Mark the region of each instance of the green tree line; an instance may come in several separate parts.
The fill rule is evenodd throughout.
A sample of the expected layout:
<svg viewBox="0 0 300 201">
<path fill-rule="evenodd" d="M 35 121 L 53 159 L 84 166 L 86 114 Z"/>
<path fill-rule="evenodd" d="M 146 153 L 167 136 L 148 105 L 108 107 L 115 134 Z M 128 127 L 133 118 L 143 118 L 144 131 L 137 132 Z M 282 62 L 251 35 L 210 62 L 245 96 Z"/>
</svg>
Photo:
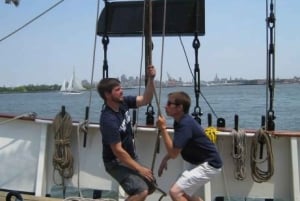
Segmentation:
<svg viewBox="0 0 300 201">
<path fill-rule="evenodd" d="M 61 87 L 62 86 L 57 84 L 49 85 L 41 84 L 43 85 L 38 85 L 28 84 L 30 85 L 25 85 L 14 87 L 0 87 L 0 93 L 21 93 L 40 92 L 44 92 L 59 91 Z M 95 88 L 96 84 L 95 82 L 93 85 L 92 85 L 87 82 L 89 81 L 83 80 L 82 83 L 83 87 L 88 90 L 91 89 Z"/>
<path fill-rule="evenodd" d="M 55 91 L 59 91 L 61 86 L 62 85 L 53 84 L 55 85 L 35 85 L 29 84 L 31 85 L 26 85 L 14 87 L 0 87 L 0 93 L 18 93 L 35 92 L 40 92 Z"/>
</svg>

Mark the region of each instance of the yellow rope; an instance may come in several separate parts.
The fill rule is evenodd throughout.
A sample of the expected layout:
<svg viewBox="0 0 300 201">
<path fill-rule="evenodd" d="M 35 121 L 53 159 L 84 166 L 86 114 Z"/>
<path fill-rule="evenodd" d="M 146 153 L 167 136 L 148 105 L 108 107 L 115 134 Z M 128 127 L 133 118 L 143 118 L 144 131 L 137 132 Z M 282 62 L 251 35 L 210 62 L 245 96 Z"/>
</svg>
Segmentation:
<svg viewBox="0 0 300 201">
<path fill-rule="evenodd" d="M 211 126 L 209 128 L 208 126 L 205 130 L 205 133 L 208 138 L 214 143 L 216 143 L 217 139 L 217 134 L 218 132 L 216 128 Z"/>
<path fill-rule="evenodd" d="M 71 146 L 70 148 L 71 143 L 70 141 L 72 130 L 72 119 L 70 115 L 66 112 L 63 116 L 61 113 L 57 114 L 53 122 L 53 127 L 55 135 L 55 150 L 53 156 L 53 161 L 54 171 L 57 170 L 63 179 L 66 178 L 71 178 L 73 175 L 73 157 L 71 151 Z"/>
</svg>

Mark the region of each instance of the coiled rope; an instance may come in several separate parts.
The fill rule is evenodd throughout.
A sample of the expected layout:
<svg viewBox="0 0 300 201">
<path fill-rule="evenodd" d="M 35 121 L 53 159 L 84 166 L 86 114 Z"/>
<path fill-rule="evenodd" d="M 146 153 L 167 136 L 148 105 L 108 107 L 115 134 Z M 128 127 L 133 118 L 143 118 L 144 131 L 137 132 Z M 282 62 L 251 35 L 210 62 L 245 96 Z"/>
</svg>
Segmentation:
<svg viewBox="0 0 300 201">
<path fill-rule="evenodd" d="M 271 139 L 267 132 L 263 129 L 259 129 L 255 134 L 252 141 L 251 150 L 251 154 L 250 161 L 251 159 L 250 165 L 251 163 L 252 176 L 253 180 L 259 183 L 261 183 L 267 181 L 273 176 L 274 170 L 274 161 L 272 149 Z M 258 164 L 261 164 L 265 162 L 267 162 L 267 170 L 265 171 L 258 167 Z M 266 156 L 264 159 L 262 156 L 263 152 L 262 148 L 263 149 L 262 145 L 265 145 L 266 149 L 265 147 Z M 260 145 L 260 159 L 257 158 L 258 146 L 259 143 Z"/>
<path fill-rule="evenodd" d="M 246 138 L 245 131 L 241 129 L 238 130 L 234 129 L 233 128 L 231 133 L 233 137 L 232 145 L 232 155 L 235 166 L 235 172 L 234 174 L 236 179 L 239 180 L 244 180 L 246 177 L 246 166 L 245 164 L 247 151 L 246 142 Z"/>
<path fill-rule="evenodd" d="M 6 197 L 6 201 L 13 201 L 11 200 L 23 201 L 23 198 L 21 194 L 17 191 L 11 191 L 7 193 Z M 15 197 L 14 198 L 14 199 L 11 198 Z"/>
<path fill-rule="evenodd" d="M 63 116 L 61 113 L 57 114 L 53 122 L 53 127 L 55 135 L 55 151 L 53 155 L 53 161 L 54 172 L 58 171 L 63 180 L 66 178 L 71 178 L 73 175 L 73 158 L 70 145 L 71 145 L 70 139 L 72 131 L 72 119 L 70 115 L 66 112 L 64 112 Z M 55 184 L 57 184 L 57 182 L 53 179 Z M 56 174 L 53 174 L 53 178 L 54 176 Z"/>
</svg>

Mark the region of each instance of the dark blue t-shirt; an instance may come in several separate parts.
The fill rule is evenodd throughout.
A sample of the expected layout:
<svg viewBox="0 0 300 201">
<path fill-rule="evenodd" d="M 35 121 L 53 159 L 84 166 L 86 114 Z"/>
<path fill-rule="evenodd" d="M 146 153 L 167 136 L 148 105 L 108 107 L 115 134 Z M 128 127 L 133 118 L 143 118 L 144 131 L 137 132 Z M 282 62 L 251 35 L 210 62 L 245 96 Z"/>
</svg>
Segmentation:
<svg viewBox="0 0 300 201">
<path fill-rule="evenodd" d="M 204 162 L 208 162 L 212 166 L 216 168 L 222 168 L 222 161 L 220 156 L 214 143 L 210 141 L 210 139 L 206 136 L 205 132 L 199 123 L 193 118 L 189 114 L 185 114 L 179 122 L 174 122 L 174 136 L 173 141 L 174 147 L 182 149 L 181 154 L 184 160 L 193 164 L 200 164 Z"/>
<path fill-rule="evenodd" d="M 116 156 L 113 153 L 111 147 L 110 149 L 110 144 L 113 144 L 121 142 L 123 147 L 133 159 L 137 158 L 133 141 L 133 134 L 129 112 L 129 108 L 136 108 L 136 96 L 125 96 L 122 104 L 121 104 L 118 112 L 113 111 L 111 108 L 106 105 L 101 112 L 100 121 L 100 130 L 102 134 L 103 151 L 102 155 L 104 163 L 109 162 L 116 160 Z"/>
</svg>

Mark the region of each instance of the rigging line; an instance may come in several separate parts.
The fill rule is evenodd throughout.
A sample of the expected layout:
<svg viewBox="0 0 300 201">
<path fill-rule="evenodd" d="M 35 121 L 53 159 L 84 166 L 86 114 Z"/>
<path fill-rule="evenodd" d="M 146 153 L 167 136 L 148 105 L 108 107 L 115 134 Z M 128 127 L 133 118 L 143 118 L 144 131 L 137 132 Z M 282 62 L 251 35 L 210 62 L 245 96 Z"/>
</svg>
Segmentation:
<svg viewBox="0 0 300 201">
<path fill-rule="evenodd" d="M 56 3 L 52 6 L 40 14 L 29 21 L 22 26 L 15 30 L 9 34 L 0 39 L 0 43 L 1 42 L 10 37 L 27 26 L 39 18 L 44 15 L 48 12 L 53 9 L 64 1 L 65 0 L 62 0 Z"/>
<path fill-rule="evenodd" d="M 77 189 L 79 193 L 80 197 L 83 197 L 82 192 L 80 186 L 80 150 L 79 152 L 80 148 L 80 135 L 79 137 L 80 131 L 80 125 L 78 125 L 77 128 L 77 158 L 78 156 L 77 164 L 78 168 L 77 169 Z"/>
<path fill-rule="evenodd" d="M 144 1 L 145 10 L 144 17 L 145 24 L 144 28 L 145 38 L 145 85 L 148 85 L 148 78 L 149 80 L 147 69 L 149 65 L 152 65 L 152 54 L 153 50 L 152 31 L 152 0 L 148 0 Z M 146 124 L 149 125 L 154 125 L 154 119 L 153 114 L 155 113 L 153 109 L 152 102 L 152 100 L 150 100 L 147 107 L 146 118 Z"/>
<path fill-rule="evenodd" d="M 194 80 L 194 75 L 191 68 L 189 60 L 187 56 L 187 54 L 183 43 L 182 40 L 181 36 L 179 34 L 179 39 L 184 52 L 187 63 L 191 74 Z M 206 98 L 203 94 L 201 90 L 200 93 L 200 94 L 205 101 L 208 106 L 216 118 L 218 118 L 217 114 L 216 113 Z"/>
<path fill-rule="evenodd" d="M 97 3 L 97 8 L 96 19 L 95 28 L 94 43 L 93 52 L 92 67 L 92 71 L 90 84 L 91 86 L 93 85 L 93 81 L 95 68 L 95 59 L 97 43 L 97 21 L 99 16 L 100 6 L 100 0 L 98 0 Z M 91 105 L 92 93 L 92 88 L 90 88 L 89 103 L 89 109 Z M 88 118 L 87 121 L 89 118 L 88 116 Z"/>
<path fill-rule="evenodd" d="M 179 34 L 179 39 L 184 52 L 186 60 L 187 60 L 188 66 L 191 74 L 194 79 L 194 75 L 190 66 L 190 65 L 187 55 L 185 48 L 183 44 L 181 36 Z"/>
<path fill-rule="evenodd" d="M 141 50 L 140 65 L 139 63 L 140 68 L 138 69 L 140 69 L 139 74 L 139 82 L 138 87 L 139 85 L 138 92 L 139 96 L 141 93 L 142 74 L 143 59 L 144 55 L 144 47 L 145 39 L 144 41 L 145 35 L 144 31 L 145 23 L 144 16 L 143 14 L 142 27 L 142 31 L 141 35 L 142 37 L 141 46 Z M 136 114 L 136 123 L 138 126 L 139 115 L 139 108 L 135 109 L 133 109 L 138 111 Z M 144 1 L 143 13 L 145 13 L 145 3 Z M 135 132 L 137 131 L 137 127 L 135 127 Z"/>
<path fill-rule="evenodd" d="M 269 13 L 268 8 L 268 0 L 265 1 L 265 6 L 266 10 L 265 8 L 266 15 L 265 20 L 266 18 L 266 54 L 267 56 L 268 54 L 268 45 L 269 41 L 268 32 L 268 20 L 267 22 L 268 16 L 268 11 Z M 266 55 L 266 91 L 265 90 L 266 96 L 266 101 L 265 114 L 269 113 L 268 112 L 268 83 L 267 85 L 268 81 L 268 71 L 269 73 L 267 66 L 269 65 L 268 63 L 268 59 Z M 265 124 L 266 126 L 267 124 L 267 117 L 266 115 Z"/>
<path fill-rule="evenodd" d="M 80 159 L 79 144 L 80 140 L 79 135 L 81 131 L 82 126 L 87 126 L 83 124 L 90 122 L 89 121 L 89 112 L 86 111 L 86 118 L 84 122 L 79 124 L 77 127 L 77 135 L 78 153 L 78 159 L 77 163 L 78 167 L 78 170 L 77 175 L 78 173 L 77 182 L 77 186 L 80 197 L 83 197 L 82 192 L 80 186 Z M 94 44 L 93 51 L 93 55 L 92 70 L 91 79 L 90 83 L 92 87 L 94 74 L 95 64 L 95 56 L 97 40 L 97 21 L 99 16 L 100 6 L 100 0 L 98 0 L 97 3 L 96 23 L 95 30 Z M 92 88 L 90 88 L 89 103 L 87 109 L 88 111 L 91 105 L 92 92 Z M 84 131 L 87 132 L 87 131 L 88 130 Z"/>
<path fill-rule="evenodd" d="M 164 44 L 165 33 L 166 17 L 166 0 L 164 0 L 164 8 L 163 13 L 164 11 L 163 22 L 162 39 L 161 60 L 161 64 L 160 69 L 161 67 L 160 78 L 160 92 L 159 90 L 160 95 L 159 98 L 161 95 L 161 90 L 162 74 L 163 62 Z M 160 130 L 157 131 L 157 135 L 156 142 L 154 152 L 151 169 L 153 172 L 154 168 L 156 159 L 156 153 L 159 147 L 158 148 L 159 144 L 161 135 L 160 134 Z M 154 89 L 154 94 L 158 110 L 158 115 L 156 116 L 160 116 L 161 114 L 160 104 L 160 100 L 158 98 L 155 87 Z"/>
<path fill-rule="evenodd" d="M 161 55 L 160 72 L 160 77 L 159 84 L 160 82 L 159 89 L 159 98 L 157 102 L 157 107 L 159 108 L 158 111 L 159 111 L 158 115 L 161 115 L 160 103 L 161 99 L 160 100 L 161 96 L 162 86 L 162 76 L 163 68 L 164 48 L 165 35 L 166 29 L 166 15 L 167 9 L 166 2 L 167 4 L 166 0 L 164 0 L 164 8 L 163 23 L 162 38 Z"/>
<path fill-rule="evenodd" d="M 140 66 L 140 75 L 139 86 L 141 86 L 142 80 L 141 81 L 142 74 L 142 70 L 144 55 L 145 47 L 143 46 L 147 45 L 145 43 L 145 15 L 143 15 L 142 28 L 142 39 L 141 43 L 142 41 L 141 51 Z M 146 11 L 146 3 L 144 0 L 143 9 L 143 13 L 147 12 Z M 139 93 L 141 93 L 141 87 L 139 87 Z"/>
<path fill-rule="evenodd" d="M 167 8 L 166 4 L 166 0 L 164 0 L 163 23 L 162 32 L 162 43 L 161 56 L 160 71 L 161 69 L 160 76 L 160 80 L 159 84 L 160 82 L 159 91 L 159 97 L 157 94 L 155 88 L 154 89 L 154 94 L 158 110 L 158 116 L 161 115 L 160 100 L 161 95 L 161 91 L 162 85 L 161 86 L 162 80 L 163 64 L 164 47 L 165 35 L 166 19 L 166 10 L 167 12 L 166 6 Z"/>
<path fill-rule="evenodd" d="M 164 7 L 163 16 L 162 39 L 161 57 L 160 70 L 161 70 L 160 75 L 160 79 L 159 96 L 158 96 L 155 87 L 154 90 L 154 95 L 158 111 L 158 116 L 162 115 L 161 114 L 160 102 L 161 92 L 162 75 L 163 67 L 163 62 L 164 48 L 165 34 L 166 18 L 166 0 L 164 0 Z"/>
<path fill-rule="evenodd" d="M 166 13 L 166 1 L 168 0 L 164 0 L 164 8 L 163 12 L 164 12 L 163 22 L 162 45 L 161 61 L 160 84 L 160 92 L 159 90 L 160 95 L 159 98 L 161 95 L 161 91 L 162 73 L 163 59 L 164 45 L 165 31 Z M 158 130 L 157 133 L 156 140 L 152 162 L 151 168 L 152 172 L 153 172 L 155 164 L 156 158 L 157 153 L 159 149 L 160 139 L 161 135 L 160 134 L 160 130 Z M 158 115 L 161 115 L 160 102 L 160 100 L 158 99 L 155 86 L 154 87 L 154 94 L 158 110 Z M 162 194 L 159 199 L 159 201 L 165 196 L 167 195 L 166 193 L 157 186 L 156 181 L 154 183 L 156 190 L 160 191 Z M 151 17 L 152 19 L 152 16 Z"/>
<path fill-rule="evenodd" d="M 270 13 L 268 9 L 269 4 L 268 0 L 266 0 L 266 51 L 267 49 L 266 56 L 266 67 L 267 65 L 266 72 L 266 116 L 265 123 L 267 130 L 273 130 L 275 129 L 275 125 L 274 120 L 275 119 L 273 107 L 274 96 L 275 74 L 275 16 L 274 9 L 273 0 L 271 0 L 270 5 Z"/>
<path fill-rule="evenodd" d="M 141 54 L 140 63 L 139 67 L 140 66 L 139 78 L 139 82 L 138 87 L 139 85 L 138 91 L 139 96 L 141 94 L 141 90 L 142 76 L 142 72 L 143 60 L 144 50 L 143 52 L 144 46 L 144 33 L 142 36 Z M 139 112 L 137 112 L 136 121 L 137 121 L 136 124 L 138 124 L 139 116 L 138 118 Z M 139 111 L 139 108 L 135 109 Z"/>
</svg>

